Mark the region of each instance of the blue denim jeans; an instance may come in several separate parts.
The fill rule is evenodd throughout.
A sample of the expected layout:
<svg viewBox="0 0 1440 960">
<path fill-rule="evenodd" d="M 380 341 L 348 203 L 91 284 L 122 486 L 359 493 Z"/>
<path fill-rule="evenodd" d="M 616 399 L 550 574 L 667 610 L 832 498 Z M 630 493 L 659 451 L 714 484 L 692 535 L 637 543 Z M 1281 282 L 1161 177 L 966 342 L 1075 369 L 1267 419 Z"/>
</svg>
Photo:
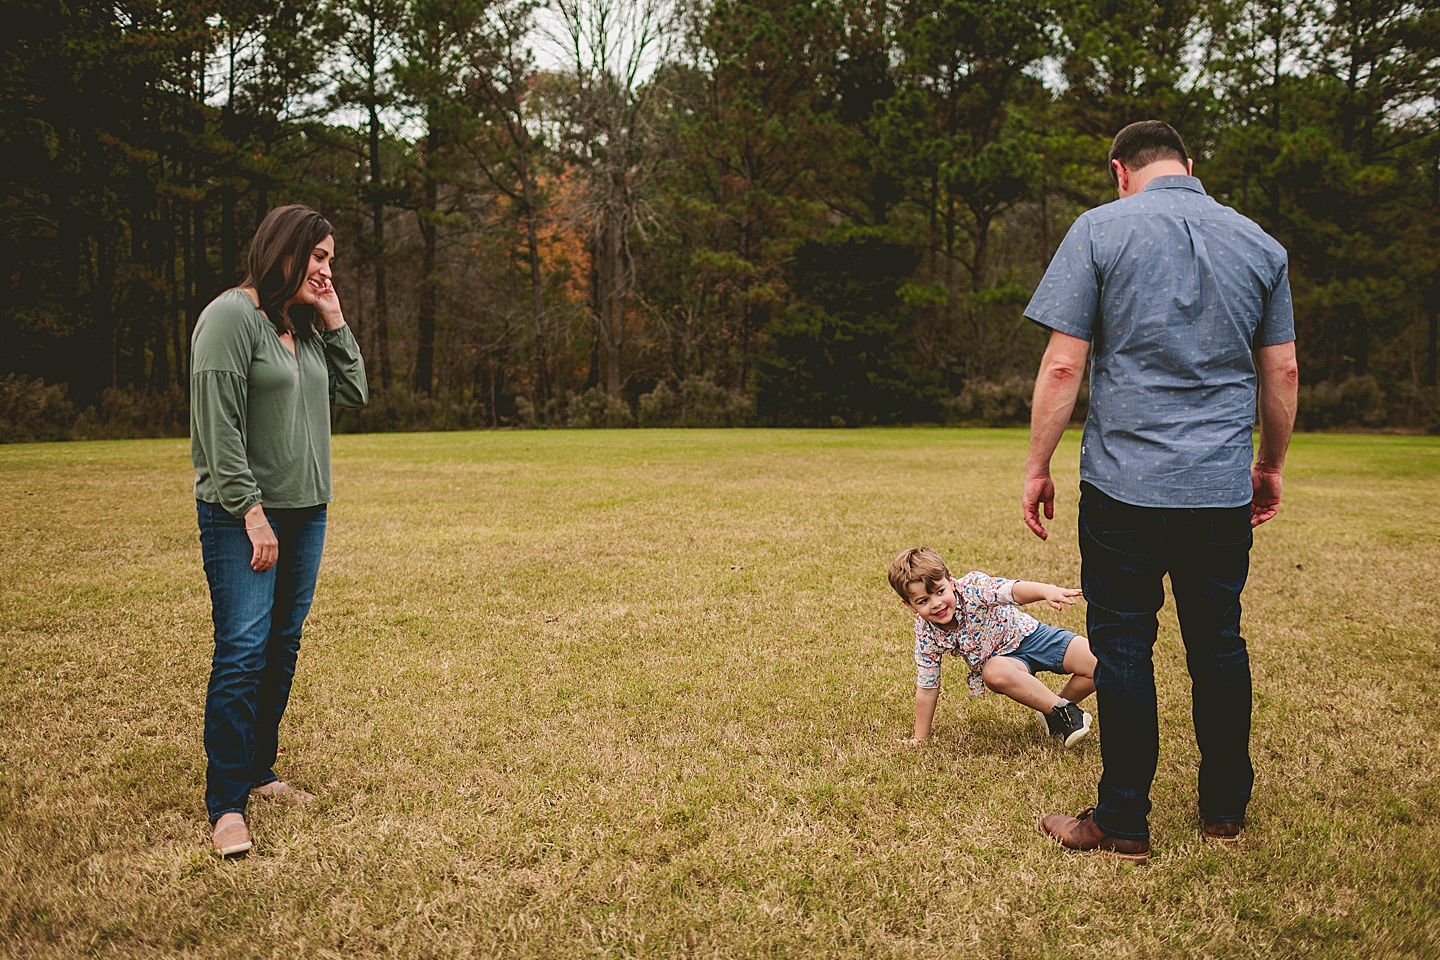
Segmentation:
<svg viewBox="0 0 1440 960">
<path fill-rule="evenodd" d="M 1101 745 L 1103 768 L 1094 820 L 1104 832 L 1120 838 L 1148 841 L 1149 796 L 1158 758 L 1158 718 L 1152 654 L 1158 627 L 1156 614 L 1164 603 L 1163 578 L 1169 573 L 1192 683 L 1192 716 L 1200 753 L 1199 800 L 1202 815 L 1213 820 L 1241 822 L 1251 794 L 1253 774 L 1249 752 L 1251 680 L 1246 642 L 1240 633 L 1241 593 L 1247 580 L 1251 535 L 1249 506 L 1199 509 L 1138 507 L 1115 500 L 1088 483 L 1081 483 L 1079 534 L 1089 643 L 1098 661 L 1094 679 L 1103 726 Z"/>
<path fill-rule="evenodd" d="M 279 542 L 279 559 L 273 568 L 259 574 L 250 568 L 253 550 L 242 519 L 234 517 L 217 504 L 196 501 L 203 561 L 211 596 L 215 646 L 205 708 L 204 740 L 208 763 L 206 801 L 211 823 L 227 812 L 244 813 L 250 790 L 278 779 L 272 769 L 278 750 L 278 727 L 286 707 L 294 675 L 303 624 L 312 602 L 325 539 L 327 506 L 265 511 Z"/>
</svg>

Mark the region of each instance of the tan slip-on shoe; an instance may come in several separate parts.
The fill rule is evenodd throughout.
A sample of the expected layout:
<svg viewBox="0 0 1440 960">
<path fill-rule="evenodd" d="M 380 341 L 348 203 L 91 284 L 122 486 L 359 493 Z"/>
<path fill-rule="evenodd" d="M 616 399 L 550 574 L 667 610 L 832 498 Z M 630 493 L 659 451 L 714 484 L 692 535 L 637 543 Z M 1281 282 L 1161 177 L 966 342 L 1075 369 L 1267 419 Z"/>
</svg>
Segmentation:
<svg viewBox="0 0 1440 960">
<path fill-rule="evenodd" d="M 212 838 L 212 846 L 216 854 L 223 858 L 241 855 L 252 849 L 252 838 L 242 815 L 235 813 L 228 813 L 221 816 L 215 823 Z"/>
<path fill-rule="evenodd" d="M 1040 829 L 1044 834 L 1070 850 L 1102 853 L 1141 865 L 1149 861 L 1149 842 L 1109 836 L 1096 825 L 1093 818 L 1094 808 L 1089 808 L 1076 817 L 1053 814 L 1047 815 L 1040 820 Z"/>
<path fill-rule="evenodd" d="M 312 802 L 316 799 L 315 795 L 299 789 L 284 781 L 276 780 L 257 788 L 251 789 L 249 794 L 253 798 L 260 798 L 281 800 L 296 804 L 306 804 Z"/>
</svg>

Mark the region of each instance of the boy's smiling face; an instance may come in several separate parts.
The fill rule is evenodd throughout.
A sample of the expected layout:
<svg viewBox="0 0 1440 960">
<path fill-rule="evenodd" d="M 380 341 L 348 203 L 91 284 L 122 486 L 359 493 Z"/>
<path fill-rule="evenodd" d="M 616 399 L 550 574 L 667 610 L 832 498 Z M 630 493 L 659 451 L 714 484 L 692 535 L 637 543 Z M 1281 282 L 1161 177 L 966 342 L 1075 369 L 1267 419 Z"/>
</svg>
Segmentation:
<svg viewBox="0 0 1440 960">
<path fill-rule="evenodd" d="M 906 584 L 906 593 L 910 600 L 906 604 L 907 608 L 928 622 L 941 625 L 952 623 L 955 617 L 957 600 L 954 589 L 947 577 L 935 585 L 932 591 L 924 581 L 914 581 Z"/>
</svg>

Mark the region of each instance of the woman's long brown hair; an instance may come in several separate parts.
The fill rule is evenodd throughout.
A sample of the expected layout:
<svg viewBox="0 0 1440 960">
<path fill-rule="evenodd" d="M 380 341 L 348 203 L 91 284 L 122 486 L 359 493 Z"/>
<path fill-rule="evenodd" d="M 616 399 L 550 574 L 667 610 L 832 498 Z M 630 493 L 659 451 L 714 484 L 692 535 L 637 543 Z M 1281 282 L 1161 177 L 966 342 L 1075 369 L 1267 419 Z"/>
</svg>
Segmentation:
<svg viewBox="0 0 1440 960">
<path fill-rule="evenodd" d="M 247 275 L 241 285 L 257 291 L 260 308 L 280 332 L 288 332 L 300 339 L 308 339 L 316 330 L 313 306 L 297 304 L 298 326 L 294 323 L 286 305 L 299 291 L 305 280 L 311 255 L 316 245 L 335 232 L 333 227 L 322 215 L 305 205 L 293 204 L 275 208 L 262 221 L 252 241 L 247 260 Z"/>
</svg>

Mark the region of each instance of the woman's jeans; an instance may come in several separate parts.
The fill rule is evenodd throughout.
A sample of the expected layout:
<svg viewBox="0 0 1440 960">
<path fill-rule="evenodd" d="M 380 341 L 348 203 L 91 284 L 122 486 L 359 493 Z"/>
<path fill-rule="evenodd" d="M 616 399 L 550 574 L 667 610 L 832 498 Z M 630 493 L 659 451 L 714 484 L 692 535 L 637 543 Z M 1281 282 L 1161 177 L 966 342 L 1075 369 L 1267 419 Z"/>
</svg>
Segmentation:
<svg viewBox="0 0 1440 960">
<path fill-rule="evenodd" d="M 1201 814 L 1211 820 L 1241 822 L 1254 784 L 1249 748 L 1251 713 L 1251 678 L 1245 640 L 1240 634 L 1241 593 L 1246 582 L 1252 540 L 1249 505 L 1231 508 L 1155 508 L 1134 506 L 1113 499 L 1088 483 L 1082 483 L 1079 518 L 1083 589 L 1087 605 L 1087 637 L 1098 662 L 1094 677 L 1104 727 L 1100 738 L 1103 766 L 1094 821 L 1105 833 L 1124 839 L 1148 840 L 1149 795 L 1158 757 L 1157 697 L 1152 663 L 1158 612 L 1164 602 L 1163 578 L 1169 574 L 1192 681 L 1192 716 L 1200 754 L 1199 799 Z"/>
<path fill-rule="evenodd" d="M 217 504 L 197 500 L 198 523 L 205 571 L 211 592 L 215 647 L 205 709 L 204 740 L 208 760 L 206 801 L 211 823 L 227 812 L 244 813 L 250 790 L 277 780 L 272 768 L 278 751 L 278 727 L 286 707 L 294 675 L 303 622 L 311 606 L 325 538 L 327 506 L 265 511 L 279 544 L 278 562 L 260 574 L 250 568 L 253 549 L 242 518 L 235 518 Z"/>
</svg>

